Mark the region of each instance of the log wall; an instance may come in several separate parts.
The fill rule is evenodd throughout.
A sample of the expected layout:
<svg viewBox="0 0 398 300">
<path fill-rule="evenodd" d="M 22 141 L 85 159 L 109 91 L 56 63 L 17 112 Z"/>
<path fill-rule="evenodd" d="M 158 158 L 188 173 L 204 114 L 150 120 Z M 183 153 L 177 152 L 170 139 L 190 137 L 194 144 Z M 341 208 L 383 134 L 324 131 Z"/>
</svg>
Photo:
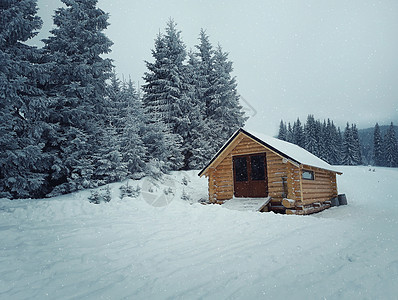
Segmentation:
<svg viewBox="0 0 398 300">
<path fill-rule="evenodd" d="M 336 173 L 329 171 L 309 166 L 303 166 L 302 170 L 309 170 L 314 172 L 314 180 L 310 180 L 302 179 L 303 194 L 302 205 L 307 205 L 315 203 L 322 203 L 329 200 L 334 197 L 337 197 L 338 192 L 337 189 L 336 177 Z"/>
<path fill-rule="evenodd" d="M 276 208 L 281 206 L 283 213 L 287 208 L 286 213 L 306 214 L 306 209 L 322 210 L 327 204 L 323 203 L 337 196 L 336 173 L 310 166 L 300 166 L 293 162 L 283 158 L 283 157 L 243 134 L 239 134 L 236 138 L 217 158 L 212 164 L 216 167 L 210 167 L 205 174 L 208 178 L 209 182 L 209 200 L 213 203 L 223 203 L 223 201 L 233 198 L 234 194 L 233 167 L 232 156 L 260 153 L 266 153 L 268 186 L 268 193 L 271 198 L 271 206 Z M 309 170 L 314 172 L 314 180 L 307 180 L 302 178 L 302 170 Z M 291 199 L 286 202 L 286 198 Z"/>
<path fill-rule="evenodd" d="M 229 150 L 224 153 L 222 159 L 215 168 L 209 169 L 209 200 L 214 203 L 218 203 L 232 198 L 234 191 L 233 173 L 232 156 L 259 153 L 266 153 L 268 184 L 269 196 L 272 196 L 272 205 L 280 205 L 283 198 L 284 191 L 283 182 L 283 177 L 287 178 L 288 175 L 287 170 L 288 163 L 283 163 L 282 157 L 255 141 L 246 136 L 242 135 L 237 143 L 231 147 L 231 144 L 228 148 Z M 289 186 L 286 187 L 289 191 Z M 286 183 L 288 186 L 288 181 Z"/>
</svg>

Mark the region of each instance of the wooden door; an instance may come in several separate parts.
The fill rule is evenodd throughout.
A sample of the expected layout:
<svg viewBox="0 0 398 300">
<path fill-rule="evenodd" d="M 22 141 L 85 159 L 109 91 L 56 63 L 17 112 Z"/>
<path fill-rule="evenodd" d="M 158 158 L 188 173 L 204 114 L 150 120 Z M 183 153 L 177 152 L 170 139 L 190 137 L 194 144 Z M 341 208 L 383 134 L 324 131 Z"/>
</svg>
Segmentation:
<svg viewBox="0 0 398 300">
<path fill-rule="evenodd" d="M 266 156 L 264 152 L 260 154 L 256 154 L 240 156 L 233 156 L 234 186 L 234 197 L 268 197 L 268 186 L 266 164 Z"/>
</svg>

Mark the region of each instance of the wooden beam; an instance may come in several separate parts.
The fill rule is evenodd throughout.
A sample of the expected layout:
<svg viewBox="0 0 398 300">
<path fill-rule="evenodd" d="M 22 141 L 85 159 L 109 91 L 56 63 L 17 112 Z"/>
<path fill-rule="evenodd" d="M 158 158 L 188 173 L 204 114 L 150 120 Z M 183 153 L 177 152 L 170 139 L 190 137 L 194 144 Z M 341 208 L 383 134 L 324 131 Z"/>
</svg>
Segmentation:
<svg viewBox="0 0 398 300">
<path fill-rule="evenodd" d="M 230 153 L 235 146 L 246 136 L 241 131 L 230 144 L 219 154 L 218 155 L 216 159 L 203 171 L 202 175 L 203 177 L 203 174 L 207 173 L 210 168 L 216 168 L 220 162 L 222 162 L 224 158 L 226 158 Z"/>
<path fill-rule="evenodd" d="M 299 172 L 300 188 L 300 196 L 302 203 L 303 201 L 303 194 L 302 179 L 302 165 L 300 165 Z"/>
<path fill-rule="evenodd" d="M 287 208 L 294 208 L 295 206 L 295 200 L 284 198 L 282 201 L 282 205 Z"/>
</svg>

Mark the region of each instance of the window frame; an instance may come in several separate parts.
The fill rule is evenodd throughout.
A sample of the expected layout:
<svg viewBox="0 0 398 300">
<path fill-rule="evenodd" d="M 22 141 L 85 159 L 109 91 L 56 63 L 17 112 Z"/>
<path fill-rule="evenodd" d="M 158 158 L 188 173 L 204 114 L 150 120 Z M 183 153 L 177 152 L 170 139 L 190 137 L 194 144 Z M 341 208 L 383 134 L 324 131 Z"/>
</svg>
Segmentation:
<svg viewBox="0 0 398 300">
<path fill-rule="evenodd" d="M 301 178 L 304 180 L 309 180 L 314 181 L 315 179 L 315 172 L 313 170 L 303 169 L 301 173 Z M 309 178 L 304 177 L 305 172 L 306 173 L 311 174 L 311 177 Z"/>
</svg>

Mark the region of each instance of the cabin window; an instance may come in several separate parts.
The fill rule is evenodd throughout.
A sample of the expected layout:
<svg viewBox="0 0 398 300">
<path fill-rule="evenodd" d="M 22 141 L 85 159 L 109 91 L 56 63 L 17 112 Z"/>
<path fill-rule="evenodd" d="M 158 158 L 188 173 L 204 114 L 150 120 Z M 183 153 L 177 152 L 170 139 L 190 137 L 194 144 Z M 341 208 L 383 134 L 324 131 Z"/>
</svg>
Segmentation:
<svg viewBox="0 0 398 300">
<path fill-rule="evenodd" d="M 309 170 L 303 170 L 302 173 L 302 178 L 308 180 L 314 180 L 314 172 Z"/>
<path fill-rule="evenodd" d="M 265 159 L 264 155 L 255 155 L 250 157 L 251 161 L 251 180 L 265 180 Z"/>
<path fill-rule="evenodd" d="M 236 157 L 234 160 L 236 173 L 235 176 L 235 178 L 237 182 L 248 181 L 247 162 L 246 157 Z"/>
</svg>

